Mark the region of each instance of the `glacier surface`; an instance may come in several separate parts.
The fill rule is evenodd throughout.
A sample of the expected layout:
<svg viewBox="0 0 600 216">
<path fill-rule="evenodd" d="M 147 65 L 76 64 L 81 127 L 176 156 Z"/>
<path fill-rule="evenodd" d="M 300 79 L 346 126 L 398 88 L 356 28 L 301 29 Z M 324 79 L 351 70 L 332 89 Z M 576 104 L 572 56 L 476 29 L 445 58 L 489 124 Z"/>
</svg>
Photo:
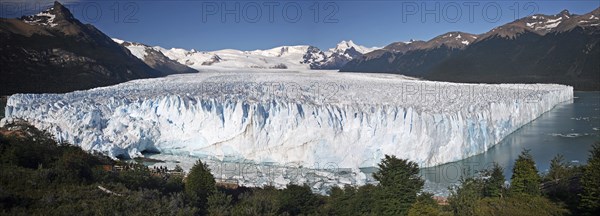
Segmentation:
<svg viewBox="0 0 600 216">
<path fill-rule="evenodd" d="M 210 158 L 223 161 L 252 161 L 258 163 L 295 164 L 301 167 L 318 169 L 333 164 L 337 167 L 356 170 L 361 167 L 374 167 L 387 154 L 412 160 L 424 167 L 428 167 L 458 160 L 484 152 L 511 133 L 560 103 L 573 99 L 573 87 L 553 84 L 464 84 L 424 81 L 396 75 L 347 73 L 327 71 L 294 71 L 232 70 L 204 70 L 197 74 L 174 75 L 162 78 L 137 80 L 113 86 L 61 94 L 14 94 L 8 100 L 1 126 L 22 119 L 53 134 L 57 140 L 79 145 L 86 150 L 103 152 L 110 156 L 138 157 L 144 152 L 159 152 L 163 154 Z"/>
</svg>

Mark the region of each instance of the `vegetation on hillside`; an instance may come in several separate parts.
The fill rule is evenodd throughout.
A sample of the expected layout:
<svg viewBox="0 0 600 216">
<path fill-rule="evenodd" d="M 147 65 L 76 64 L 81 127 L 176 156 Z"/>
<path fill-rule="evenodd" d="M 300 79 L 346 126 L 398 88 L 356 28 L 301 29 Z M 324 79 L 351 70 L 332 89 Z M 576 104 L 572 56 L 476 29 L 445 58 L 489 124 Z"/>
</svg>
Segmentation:
<svg viewBox="0 0 600 216">
<path fill-rule="evenodd" d="M 8 99 L 2 96 L 0 96 L 0 119 L 4 117 L 5 115 L 5 109 L 7 100 Z"/>
<path fill-rule="evenodd" d="M 55 142 L 49 135 L 30 126 L 12 126 L 13 130 L 0 129 L 0 215 L 176 215 L 597 215 L 599 207 L 600 144 L 595 144 L 587 166 L 573 166 L 566 163 L 561 155 L 551 161 L 550 171 L 545 175 L 539 175 L 529 151 L 523 151 L 515 163 L 511 186 L 505 183 L 502 167 L 496 164 L 489 169 L 480 171 L 476 176 L 462 179 L 460 185 L 452 188 L 447 204 L 439 202 L 432 194 L 423 192 L 424 181 L 419 175 L 417 163 L 387 155 L 379 164 L 379 171 L 373 175 L 379 184 L 356 187 L 332 188 L 328 197 L 313 193 L 310 187 L 305 185 L 289 185 L 285 190 L 271 187 L 259 188 L 241 188 L 232 189 L 219 186 L 206 165 L 199 160 L 184 180 L 181 176 L 154 172 L 143 165 L 131 164 L 115 161 L 100 154 L 86 152 L 75 146 Z"/>
</svg>

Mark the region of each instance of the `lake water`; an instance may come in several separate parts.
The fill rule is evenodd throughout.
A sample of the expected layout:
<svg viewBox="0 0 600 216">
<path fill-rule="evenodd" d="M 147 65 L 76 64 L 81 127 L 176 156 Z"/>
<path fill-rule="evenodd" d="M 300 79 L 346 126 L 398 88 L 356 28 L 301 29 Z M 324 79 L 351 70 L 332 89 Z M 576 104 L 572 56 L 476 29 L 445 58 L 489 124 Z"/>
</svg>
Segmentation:
<svg viewBox="0 0 600 216">
<path fill-rule="evenodd" d="M 558 105 L 552 110 L 544 114 L 537 119 L 517 130 L 499 143 L 484 153 L 459 161 L 429 168 L 422 169 L 421 173 L 426 180 L 426 190 L 439 195 L 447 195 L 449 186 L 457 183 L 463 172 L 467 171 L 467 174 L 472 174 L 476 171 L 489 167 L 495 162 L 504 167 L 506 179 L 510 181 L 514 162 L 523 149 L 530 149 L 539 171 L 543 173 L 549 169 L 550 160 L 557 154 L 563 154 L 566 161 L 575 164 L 585 164 L 587 160 L 592 144 L 600 140 L 600 92 L 575 92 L 573 103 L 565 103 Z"/>
</svg>

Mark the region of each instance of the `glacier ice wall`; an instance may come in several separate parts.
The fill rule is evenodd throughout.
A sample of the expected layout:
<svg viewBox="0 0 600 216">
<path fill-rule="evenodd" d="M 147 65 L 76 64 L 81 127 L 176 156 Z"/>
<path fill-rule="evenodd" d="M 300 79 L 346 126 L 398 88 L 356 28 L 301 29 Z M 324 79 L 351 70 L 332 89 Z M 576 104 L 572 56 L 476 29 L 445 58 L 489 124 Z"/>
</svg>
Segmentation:
<svg viewBox="0 0 600 216">
<path fill-rule="evenodd" d="M 230 71 L 170 76 L 163 78 L 131 81 L 119 85 L 63 94 L 15 94 L 8 99 L 3 125 L 19 120 L 24 120 L 53 134 L 57 140 L 79 145 L 84 149 L 100 151 L 112 156 L 139 156 L 144 150 L 204 157 L 212 157 L 222 160 L 246 160 L 284 164 L 293 163 L 316 168 L 321 164 L 335 163 L 339 168 L 374 167 L 386 153 L 416 161 L 422 166 L 433 166 L 462 159 L 486 151 L 506 136 L 562 102 L 572 100 L 573 87 L 550 84 L 513 85 L 461 84 L 413 80 L 398 76 L 371 74 L 342 74 L 334 72 L 234 72 Z"/>
</svg>

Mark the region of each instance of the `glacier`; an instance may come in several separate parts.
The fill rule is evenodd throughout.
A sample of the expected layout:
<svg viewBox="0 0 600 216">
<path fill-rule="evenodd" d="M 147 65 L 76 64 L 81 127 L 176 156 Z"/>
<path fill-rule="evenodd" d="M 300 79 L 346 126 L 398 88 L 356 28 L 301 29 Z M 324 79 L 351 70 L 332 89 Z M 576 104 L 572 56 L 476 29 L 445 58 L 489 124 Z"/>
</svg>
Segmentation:
<svg viewBox="0 0 600 216">
<path fill-rule="evenodd" d="M 573 99 L 573 87 L 551 84 L 462 84 L 427 81 L 396 75 L 377 74 L 341 73 L 330 71 L 269 71 L 248 69 L 232 70 L 204 70 L 197 74 L 174 75 L 162 78 L 136 80 L 112 86 L 61 94 L 14 94 L 8 100 L 1 126 L 22 120 L 51 133 L 58 141 L 76 144 L 85 150 L 102 152 L 112 157 L 137 157 L 147 152 L 215 159 L 225 161 L 252 161 L 257 163 L 294 164 L 308 168 L 317 168 L 333 163 L 336 167 L 355 169 L 363 167 L 374 167 L 387 154 L 412 160 L 424 167 L 428 167 L 459 160 L 484 152 L 506 136 L 562 102 Z"/>
</svg>

